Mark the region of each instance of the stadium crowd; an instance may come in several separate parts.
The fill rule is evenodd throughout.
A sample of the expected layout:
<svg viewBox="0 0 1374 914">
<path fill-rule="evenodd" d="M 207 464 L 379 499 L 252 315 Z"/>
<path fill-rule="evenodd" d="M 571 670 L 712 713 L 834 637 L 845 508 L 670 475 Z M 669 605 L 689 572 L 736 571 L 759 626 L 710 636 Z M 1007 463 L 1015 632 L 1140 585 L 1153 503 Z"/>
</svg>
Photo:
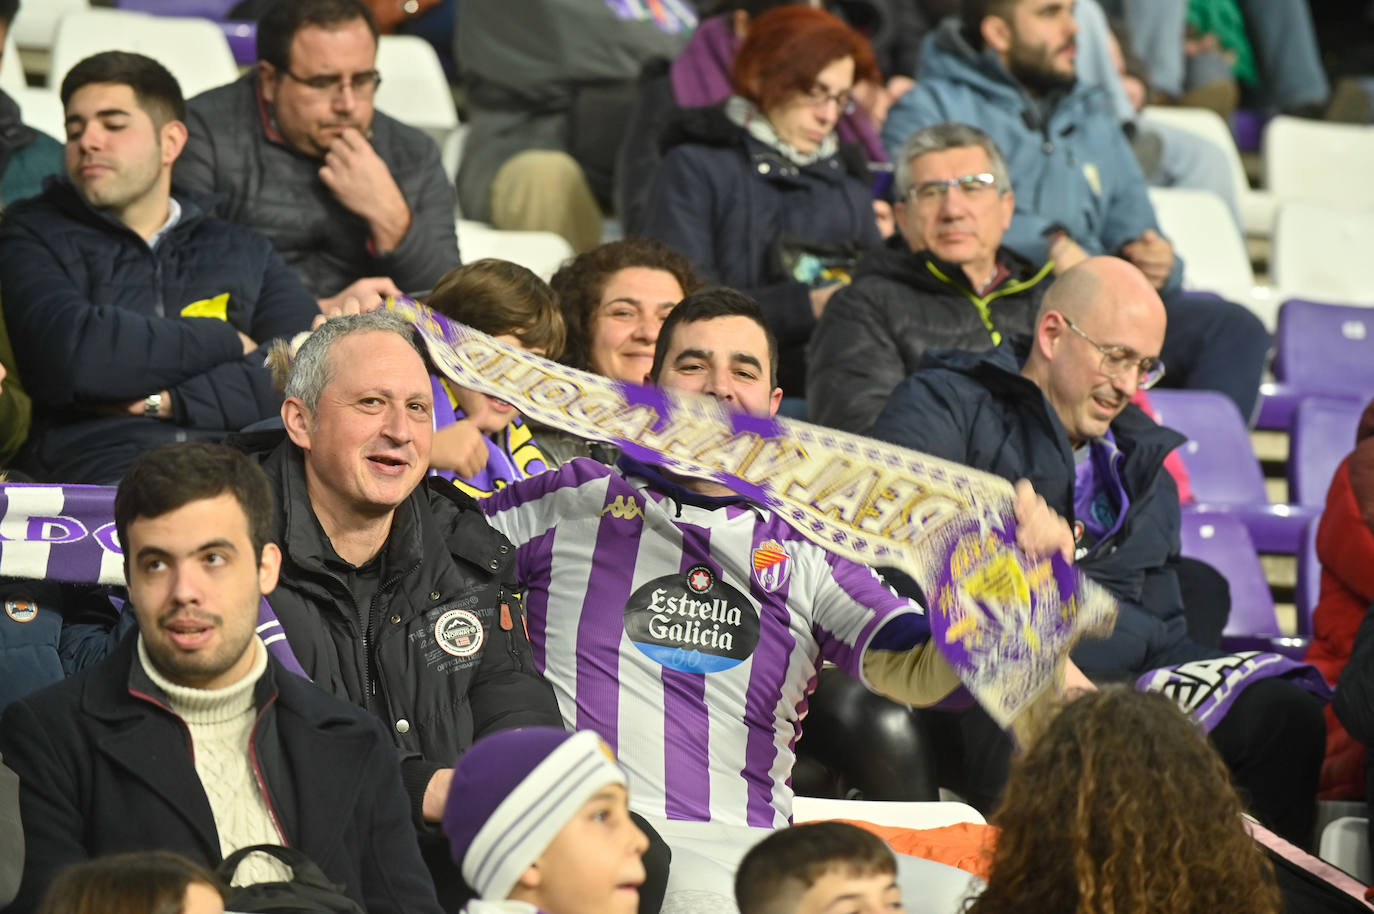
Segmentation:
<svg viewBox="0 0 1374 914">
<path fill-rule="evenodd" d="M 233 15 L 256 17 L 256 59 L 236 81 L 190 96 L 155 57 L 112 48 L 50 76 L 63 110 L 65 145 L 25 124 L 18 103 L 0 91 L 0 655 L 0 912 L 257 911 L 283 898 L 303 911 L 619 914 L 1072 911 L 1082 914 L 1185 914 L 1364 909 L 1339 881 L 1314 876 L 1319 799 L 1363 797 L 1374 725 L 1374 505 L 1368 412 L 1332 485 L 1317 537 L 1323 580 L 1310 661 L 1222 643 L 1232 600 L 1220 571 L 1180 552 L 1189 482 L 1178 433 L 1155 420 L 1150 390 L 1213 391 L 1250 421 L 1274 340 L 1249 305 L 1185 286 L 1185 261 L 1154 213 L 1151 186 L 1214 191 L 1242 221 L 1223 150 L 1142 110 L 1167 105 L 1370 120 L 1362 83 L 1330 87 L 1304 0 L 722 0 L 699 9 L 684 0 L 247 0 Z M 1033 729 L 1009 730 L 974 699 L 932 622 L 944 594 L 926 593 L 906 569 L 870 566 L 827 547 L 748 491 L 660 466 L 638 441 L 587 440 L 443 374 L 416 329 L 387 304 L 407 296 L 509 347 L 598 376 L 636 402 L 704 394 L 748 424 L 791 415 L 874 449 L 899 446 L 1002 478 L 1013 487 L 1014 544 L 1033 559 L 1066 562 L 1114 598 L 1116 621 L 1056 659 L 1050 714 Z M 467 136 L 455 173 L 428 132 L 377 109 L 380 35 L 398 30 L 432 41 L 461 91 Z M 953 831 L 793 822 L 796 796 L 937 801 L 944 789 L 992 822 Z M 555 232 L 573 253 L 547 279 L 507 258 L 460 259 L 457 213 L 507 231 Z M 54 559 L 67 499 L 95 505 L 124 582 Z M 0 0 L 0 46 L 20 2 Z"/>
</svg>

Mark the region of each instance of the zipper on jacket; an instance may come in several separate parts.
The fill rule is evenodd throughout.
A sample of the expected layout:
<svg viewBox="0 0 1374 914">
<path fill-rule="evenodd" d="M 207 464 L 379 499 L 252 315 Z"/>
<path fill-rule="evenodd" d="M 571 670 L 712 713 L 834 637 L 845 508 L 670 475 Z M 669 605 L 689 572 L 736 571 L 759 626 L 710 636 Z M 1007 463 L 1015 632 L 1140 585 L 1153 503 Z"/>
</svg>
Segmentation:
<svg viewBox="0 0 1374 914">
<path fill-rule="evenodd" d="M 273 694 L 259 711 L 250 730 L 249 748 L 249 756 L 255 780 L 267 810 L 283 846 L 291 846 L 288 840 L 272 801 L 260 767 L 256 747 L 256 740 L 258 727 L 267 711 L 276 700 L 277 696 Z"/>
<path fill-rule="evenodd" d="M 155 251 L 150 248 L 150 253 L 153 259 L 154 275 L 154 287 L 156 291 L 155 306 L 155 314 L 159 317 L 166 317 L 163 287 L 162 282 L 162 264 Z"/>
<path fill-rule="evenodd" d="M 369 606 L 368 617 L 363 628 L 363 644 L 364 662 L 363 667 L 364 693 L 370 700 L 379 696 L 378 682 L 381 677 L 375 676 L 373 643 L 379 598 L 397 584 L 402 578 L 418 569 L 421 563 L 417 561 L 410 568 L 394 575 L 383 583 L 374 594 Z M 394 725 L 390 707 L 387 703 L 387 717 L 390 724 Z M 386 695 L 381 695 L 385 703 Z"/>
<path fill-rule="evenodd" d="M 927 260 L 926 267 L 935 277 L 963 294 L 974 306 L 981 320 L 990 334 L 994 345 L 1001 345 L 1002 335 L 995 327 L 991 317 L 990 304 L 998 298 L 1013 294 L 1032 287 L 1037 284 L 1052 270 L 1053 262 L 1048 263 L 1029 279 L 1012 282 L 986 296 L 979 296 L 971 290 L 964 287 L 947 276 L 931 262 Z"/>
<path fill-rule="evenodd" d="M 517 671 L 523 671 L 523 666 L 515 638 L 512 614 L 503 585 L 498 590 L 497 599 L 498 623 L 500 628 L 505 632 L 508 651 L 511 655 L 514 666 Z"/>
</svg>

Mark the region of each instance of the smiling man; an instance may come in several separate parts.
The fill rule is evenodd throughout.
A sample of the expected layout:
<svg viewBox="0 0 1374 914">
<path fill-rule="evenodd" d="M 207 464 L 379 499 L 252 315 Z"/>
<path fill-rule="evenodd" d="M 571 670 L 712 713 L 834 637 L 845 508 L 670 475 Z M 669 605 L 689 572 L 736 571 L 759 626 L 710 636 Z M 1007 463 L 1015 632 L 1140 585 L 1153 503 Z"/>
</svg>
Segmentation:
<svg viewBox="0 0 1374 914">
<path fill-rule="evenodd" d="M 456 901 L 457 877 L 437 829 L 424 825 L 440 820 L 455 760 L 483 733 L 512 727 L 561 724 L 553 695 L 534 669 L 516 592 L 513 549 L 507 540 L 488 525 L 473 500 L 446 483 L 423 489 L 433 438 L 431 381 L 409 326 L 388 311 L 378 311 L 328 320 L 303 343 L 291 366 L 282 413 L 288 441 L 275 431 L 243 443 L 267 446 L 262 456 L 278 502 L 271 529 L 283 549 L 281 580 L 270 600 L 295 655 L 312 681 L 381 718 L 401 754 L 401 770 L 416 825 L 423 829 L 421 844 L 446 908 Z"/>
<path fill-rule="evenodd" d="M 208 199 L 171 188 L 171 173 L 186 141 L 183 98 L 176 80 L 155 60 L 136 54 L 105 52 L 82 60 L 62 79 L 61 96 L 66 113 L 66 180 L 50 183 L 42 195 L 10 207 L 0 228 L 0 275 L 5 317 L 23 386 L 34 401 L 33 426 L 16 466 L 43 481 L 114 483 L 139 454 L 160 442 L 217 437 L 275 414 L 280 405 L 259 345 L 308 329 L 319 309 L 264 237 L 211 215 Z"/>
<path fill-rule="evenodd" d="M 1138 389 L 1150 387 L 1165 374 L 1160 354 L 1166 330 L 1165 308 L 1145 275 L 1122 259 L 1096 256 L 1065 272 L 1047 291 L 1031 339 L 1010 340 L 989 352 L 933 352 L 918 371 L 898 386 L 871 432 L 875 437 L 1011 479 L 1026 477 L 1054 511 L 1071 521 L 1079 570 L 1117 597 L 1120 612 L 1110 637 L 1082 640 L 1071 655 L 1085 673 L 1098 679 L 1130 680 L 1157 667 L 1221 657 L 1224 652 L 1192 641 L 1177 567 L 1181 521 L 1177 490 L 1162 461 L 1185 439 L 1153 421 L 1129 401 Z M 1260 821 L 1295 843 L 1304 844 L 1311 836 L 1315 792 L 1324 748 L 1324 726 L 1319 702 L 1290 681 L 1274 678 L 1249 684 L 1210 735 Z M 963 794 L 978 806 L 992 808 L 1005 780 L 1010 744 L 980 709 L 972 709 L 962 720 L 968 769 Z"/>
<path fill-rule="evenodd" d="M 553 686 L 567 727 L 594 730 L 614 751 L 630 777 L 631 805 L 674 849 L 664 910 L 733 910 L 732 872 L 742 854 L 767 831 L 789 824 L 792 806 L 790 779 L 803 715 L 822 662 L 831 661 L 871 688 L 912 704 L 933 704 L 959 685 L 931 643 L 923 608 L 891 591 L 871 569 L 828 553 L 772 512 L 712 480 L 674 476 L 624 457 L 615 469 L 585 458 L 514 484 L 481 501 L 481 507 L 516 546 L 516 568 L 528 594 L 530 634 L 537 664 Z M 654 363 L 645 383 L 711 397 L 728 410 L 758 417 L 775 415 L 782 395 L 776 381 L 777 350 L 757 302 L 734 290 L 713 287 L 690 294 L 669 313 L 657 341 Z M 1025 546 L 1038 554 L 1067 546 L 1068 528 L 1019 501 Z"/>
<path fill-rule="evenodd" d="M 1015 200 L 1003 155 L 988 135 L 969 125 L 949 123 L 922 128 L 906 141 L 896 162 L 896 220 L 899 231 L 861 261 L 852 284 L 836 292 L 811 338 L 808 358 L 807 405 L 811 421 L 850 432 L 867 433 L 895 386 L 915 369 L 925 350 L 950 348 L 980 350 L 1001 342 L 1004 336 L 1029 333 L 1040 301 L 1052 275 L 1049 267 L 1031 263 L 1000 244 L 1011 221 Z"/>
<path fill-rule="evenodd" d="M 0 722 L 0 752 L 19 777 L 26 848 L 21 892 L 9 912 L 35 911 L 50 881 L 65 865 L 107 854 L 155 849 L 172 850 L 211 867 L 242 846 L 287 845 L 303 852 L 368 912 L 439 912 L 439 907 L 417 847 L 394 753 L 380 725 L 368 715 L 288 672 L 272 657 L 255 632 L 260 602 L 277 584 L 281 552 L 271 540 L 272 497 L 268 481 L 251 459 L 223 445 L 192 443 L 154 449 L 133 465 L 116 494 L 115 517 L 136 628 L 109 658 L 68 680 L 13 703 Z M 245 884 L 290 878 L 276 860 L 255 854 L 242 863 L 237 874 Z"/>
<path fill-rule="evenodd" d="M 442 170 L 438 148 L 429 136 L 374 109 L 377 88 L 384 75 L 377 70 L 378 33 L 369 8 L 359 0 L 282 0 L 268 5 L 258 27 L 258 65 L 236 82 L 204 92 L 188 102 L 190 139 L 175 172 L 179 184 L 224 195 L 223 216 L 265 234 L 328 313 L 338 313 L 353 298 L 366 309 L 390 293 L 427 291 L 459 261 L 454 219 L 455 192 Z"/>
</svg>

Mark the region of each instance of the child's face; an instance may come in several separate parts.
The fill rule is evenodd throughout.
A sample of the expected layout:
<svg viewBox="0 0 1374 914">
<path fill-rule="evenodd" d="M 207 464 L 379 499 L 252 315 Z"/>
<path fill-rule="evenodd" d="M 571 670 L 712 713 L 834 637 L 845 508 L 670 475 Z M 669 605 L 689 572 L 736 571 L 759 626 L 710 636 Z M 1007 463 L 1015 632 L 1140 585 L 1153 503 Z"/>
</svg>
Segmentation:
<svg viewBox="0 0 1374 914">
<path fill-rule="evenodd" d="M 879 872 L 857 874 L 846 868 L 833 868 L 828 870 L 803 893 L 795 910 L 797 914 L 889 914 L 903 911 L 900 892 L 893 873 Z"/>
<path fill-rule="evenodd" d="M 646 877 L 641 857 L 649 845 L 646 837 L 629 817 L 626 788 L 612 784 L 597 792 L 563 828 L 536 862 L 539 878 L 536 891 L 538 907 L 550 914 L 634 914 L 638 907 L 638 889 Z"/>
<path fill-rule="evenodd" d="M 465 415 L 483 434 L 491 435 L 504 429 L 519 413 L 511 404 L 471 389 L 455 385 L 454 387 L 459 404 Z M 529 349 L 513 334 L 501 334 L 493 338 L 520 350 L 529 351 L 541 356 L 543 352 Z"/>
</svg>

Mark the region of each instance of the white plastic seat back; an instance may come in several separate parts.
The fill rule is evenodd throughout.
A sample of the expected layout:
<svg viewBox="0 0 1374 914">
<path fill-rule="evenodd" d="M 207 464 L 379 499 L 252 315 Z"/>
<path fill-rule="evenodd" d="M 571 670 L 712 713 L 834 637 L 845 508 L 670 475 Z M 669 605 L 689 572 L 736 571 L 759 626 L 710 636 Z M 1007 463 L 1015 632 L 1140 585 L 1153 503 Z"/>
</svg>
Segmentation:
<svg viewBox="0 0 1374 914">
<path fill-rule="evenodd" d="M 3 60 L 0 60 L 0 89 L 12 96 L 16 90 L 25 88 L 27 84 L 13 31 L 11 29 L 6 35 L 3 47 Z"/>
<path fill-rule="evenodd" d="M 1225 203 L 1219 196 L 1209 191 L 1169 188 L 1150 188 L 1148 192 L 1163 233 L 1172 242 L 1175 252 L 1184 259 L 1184 287 L 1191 290 L 1213 292 L 1250 307 L 1272 328 L 1276 319 L 1276 305 L 1269 304 L 1267 297 L 1255 295 L 1254 275 L 1245 244 Z"/>
<path fill-rule="evenodd" d="M 7 90 L 19 106 L 23 123 L 52 137 L 61 143 L 65 143 L 65 113 L 58 94 L 54 90 L 27 86 L 13 91 Z"/>
<path fill-rule="evenodd" d="M 913 802 L 846 800 L 798 796 L 793 798 L 793 821 L 797 823 L 830 819 L 846 819 L 866 821 L 881 825 L 918 829 L 933 828 L 964 822 L 983 824 L 986 820 L 973 806 L 959 802 Z"/>
<path fill-rule="evenodd" d="M 48 50 L 53 47 L 59 23 L 63 16 L 69 13 L 88 10 L 90 6 L 89 0 L 27 0 L 21 3 L 19 11 L 11 26 L 10 33 L 18 45 L 26 48 Z"/>
<path fill-rule="evenodd" d="M 1299 118 L 1280 116 L 1273 119 L 1265 128 L 1263 143 L 1265 185 L 1275 196 L 1280 207 L 1292 201 L 1357 209 L 1374 209 L 1374 169 L 1369 168 L 1374 159 L 1374 126 L 1335 124 Z"/>
<path fill-rule="evenodd" d="M 488 257 L 510 261 L 525 267 L 547 281 L 565 261 L 573 256 L 572 246 L 562 236 L 546 231 L 500 231 L 485 223 L 459 219 L 456 226 L 460 253 L 464 264 Z"/>
<path fill-rule="evenodd" d="M 60 21 L 52 51 L 49 87 L 58 88 L 67 73 L 76 63 L 93 54 L 109 50 L 137 52 L 157 60 L 177 79 L 184 97 L 189 99 L 209 89 L 234 81 L 239 71 L 224 33 L 214 22 L 202 18 L 156 16 L 135 12 L 101 8 L 69 14 Z"/>
<path fill-rule="evenodd" d="M 442 144 L 445 138 L 460 125 L 452 92 L 434 48 L 420 37 L 401 35 L 383 35 L 379 42 L 376 66 L 382 77 L 375 101 L 377 109 L 413 127 L 424 130 Z"/>
<path fill-rule="evenodd" d="M 1371 240 L 1374 236 L 1374 208 L 1365 211 L 1301 203 L 1287 203 L 1280 207 L 1274 235 L 1269 269 L 1275 285 L 1286 296 L 1337 304 L 1374 305 L 1374 273 L 1368 261 Z"/>
</svg>

